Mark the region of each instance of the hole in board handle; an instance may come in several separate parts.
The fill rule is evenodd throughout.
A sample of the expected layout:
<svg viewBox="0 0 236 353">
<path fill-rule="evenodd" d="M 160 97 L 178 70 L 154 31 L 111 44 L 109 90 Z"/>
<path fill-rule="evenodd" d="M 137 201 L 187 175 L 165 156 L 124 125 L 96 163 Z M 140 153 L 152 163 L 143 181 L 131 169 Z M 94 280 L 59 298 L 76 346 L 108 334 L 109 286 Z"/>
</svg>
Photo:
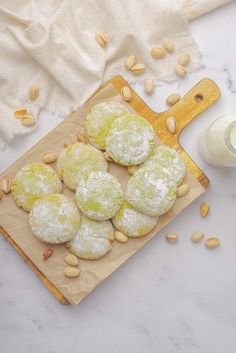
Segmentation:
<svg viewBox="0 0 236 353">
<path fill-rule="evenodd" d="M 199 94 L 196 94 L 194 98 L 195 98 L 195 100 L 197 103 L 202 102 L 203 98 L 203 96 L 200 92 Z"/>
</svg>

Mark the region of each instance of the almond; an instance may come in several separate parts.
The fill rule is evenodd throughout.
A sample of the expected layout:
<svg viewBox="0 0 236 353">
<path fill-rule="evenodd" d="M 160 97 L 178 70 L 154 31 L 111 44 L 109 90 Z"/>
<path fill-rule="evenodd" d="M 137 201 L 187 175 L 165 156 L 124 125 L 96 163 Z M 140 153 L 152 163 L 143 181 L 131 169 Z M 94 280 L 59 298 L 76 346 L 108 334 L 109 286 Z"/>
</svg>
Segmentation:
<svg viewBox="0 0 236 353">
<path fill-rule="evenodd" d="M 131 55 L 127 57 L 125 61 L 124 65 L 127 70 L 130 70 L 134 65 L 136 61 L 136 57 L 135 55 Z"/>
<path fill-rule="evenodd" d="M 132 73 L 136 75 L 138 75 L 142 74 L 145 70 L 145 65 L 141 64 L 138 64 L 134 65 L 131 69 Z"/>
<path fill-rule="evenodd" d="M 172 41 L 168 39 L 166 39 L 163 41 L 163 45 L 165 49 L 168 53 L 172 53 L 174 50 L 174 45 Z"/>
<path fill-rule="evenodd" d="M 209 205 L 206 203 L 202 203 L 200 207 L 200 213 L 202 217 L 206 217 L 208 215 L 209 211 Z"/>
<path fill-rule="evenodd" d="M 77 142 L 78 141 L 84 143 L 86 143 L 87 142 L 86 137 L 86 136 L 78 132 L 76 135 Z"/>
<path fill-rule="evenodd" d="M 175 133 L 176 129 L 176 121 L 174 117 L 168 117 L 166 120 L 166 126 L 169 132 L 173 134 Z"/>
<path fill-rule="evenodd" d="M 35 85 L 32 85 L 29 90 L 28 93 L 28 98 L 31 100 L 36 100 L 37 96 L 38 98 L 39 92 L 39 87 Z"/>
<path fill-rule="evenodd" d="M 177 64 L 175 68 L 175 70 L 176 74 L 180 77 L 184 77 L 186 74 L 186 70 L 184 66 L 183 65 Z"/>
<path fill-rule="evenodd" d="M 30 115 L 24 115 L 26 116 L 22 117 L 21 122 L 22 125 L 28 127 L 33 125 L 37 122 L 36 121 L 35 117 L 34 117 Z"/>
<path fill-rule="evenodd" d="M 165 235 L 166 241 L 170 243 L 176 243 L 178 240 L 178 235 L 174 233 L 169 233 Z"/>
<path fill-rule="evenodd" d="M 115 231 L 114 236 L 117 241 L 122 243 L 126 243 L 128 241 L 128 237 L 123 233 L 119 231 Z"/>
<path fill-rule="evenodd" d="M 11 179 L 6 178 L 2 180 L 1 183 L 1 189 L 5 194 L 9 194 L 11 190 Z"/>
<path fill-rule="evenodd" d="M 178 64 L 183 65 L 181 66 L 185 66 L 189 63 L 190 59 L 190 55 L 186 53 L 182 53 L 179 57 L 178 60 Z"/>
<path fill-rule="evenodd" d="M 66 277 L 73 278 L 78 277 L 80 275 L 80 271 L 79 268 L 71 267 L 66 267 L 64 270 L 64 274 Z"/>
<path fill-rule="evenodd" d="M 169 95 L 166 100 L 166 101 L 169 106 L 173 106 L 175 104 L 181 99 L 181 95 L 176 93 L 172 93 L 174 94 Z"/>
<path fill-rule="evenodd" d="M 205 240 L 205 246 L 210 249 L 213 248 L 215 248 L 219 246 L 220 244 L 220 240 L 218 238 L 214 237 L 211 237 Z"/>
<path fill-rule="evenodd" d="M 18 108 L 14 113 L 14 116 L 17 118 L 21 119 L 23 117 L 28 114 L 27 111 L 28 110 L 24 107 L 22 107 Z"/>
<path fill-rule="evenodd" d="M 120 92 L 123 99 L 128 102 L 131 101 L 132 97 L 132 94 L 130 89 L 128 89 L 130 88 L 126 86 L 122 88 Z"/>
<path fill-rule="evenodd" d="M 73 266 L 78 266 L 79 262 L 78 258 L 73 254 L 67 254 L 66 256 L 65 254 L 64 260 L 68 265 Z"/>
<path fill-rule="evenodd" d="M 150 52 L 151 56 L 155 59 L 160 59 L 164 57 L 165 55 L 165 49 L 161 47 L 156 47 L 152 48 Z"/>
<path fill-rule="evenodd" d="M 204 234 L 204 233 L 200 231 L 197 231 L 193 233 L 191 237 L 191 240 L 194 242 L 198 242 L 203 238 Z"/>
<path fill-rule="evenodd" d="M 107 35 L 106 34 L 101 32 L 97 32 L 95 38 L 97 42 L 100 46 L 100 47 L 105 48 L 107 45 L 109 40 Z"/>
<path fill-rule="evenodd" d="M 52 256 L 53 252 L 53 249 L 49 248 L 48 248 L 44 250 L 42 258 L 43 260 L 47 260 L 48 258 Z"/>
<path fill-rule="evenodd" d="M 56 154 L 53 152 L 49 152 L 45 154 L 44 154 L 42 158 L 43 162 L 49 164 L 47 163 L 52 163 L 56 161 L 57 159 L 57 154 Z"/>
<path fill-rule="evenodd" d="M 114 161 L 112 159 L 107 152 L 104 152 L 104 157 L 106 161 L 110 162 Z"/>
<path fill-rule="evenodd" d="M 132 166 L 128 166 L 128 173 L 131 175 L 133 175 L 136 171 L 138 168 L 138 166 L 136 165 L 130 165 Z"/>
<path fill-rule="evenodd" d="M 189 190 L 189 186 L 187 184 L 184 184 L 180 185 L 177 189 L 177 197 L 181 197 L 185 195 Z"/>
<path fill-rule="evenodd" d="M 149 79 L 145 81 L 144 84 L 144 90 L 148 95 L 149 93 L 149 95 L 153 93 L 154 87 L 154 83 L 152 79 Z"/>
</svg>

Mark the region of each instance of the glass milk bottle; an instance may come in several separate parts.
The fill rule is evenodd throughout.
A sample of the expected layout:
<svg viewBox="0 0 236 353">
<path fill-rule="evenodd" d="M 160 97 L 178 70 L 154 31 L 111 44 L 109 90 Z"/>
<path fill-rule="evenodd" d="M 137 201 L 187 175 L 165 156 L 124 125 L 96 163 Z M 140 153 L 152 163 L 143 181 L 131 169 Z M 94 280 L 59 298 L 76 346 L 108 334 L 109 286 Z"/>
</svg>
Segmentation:
<svg viewBox="0 0 236 353">
<path fill-rule="evenodd" d="M 200 134 L 198 146 L 201 157 L 209 164 L 218 167 L 236 167 L 236 114 L 229 114 L 221 117 L 216 120 L 206 129 Z"/>
</svg>

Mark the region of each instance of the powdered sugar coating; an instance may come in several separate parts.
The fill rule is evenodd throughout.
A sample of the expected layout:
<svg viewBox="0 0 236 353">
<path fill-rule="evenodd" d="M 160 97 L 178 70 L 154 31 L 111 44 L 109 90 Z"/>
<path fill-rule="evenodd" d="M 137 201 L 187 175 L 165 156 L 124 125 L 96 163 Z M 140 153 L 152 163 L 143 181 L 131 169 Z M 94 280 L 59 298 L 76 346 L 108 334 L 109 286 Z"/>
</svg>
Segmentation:
<svg viewBox="0 0 236 353">
<path fill-rule="evenodd" d="M 29 217 L 29 223 L 32 231 L 36 237 L 43 241 L 54 244 L 67 242 L 71 239 L 77 230 L 79 226 L 80 222 L 80 215 L 75 203 L 67 197 L 61 194 L 53 194 L 44 197 L 37 201 L 32 208 Z"/>
<path fill-rule="evenodd" d="M 137 210 L 145 214 L 152 216 L 158 216 L 163 214 L 167 212 L 172 206 L 176 198 L 176 183 L 171 180 L 168 174 L 162 169 L 154 170 L 146 168 L 139 168 L 130 179 L 127 186 L 126 197 L 129 203 Z"/>
<path fill-rule="evenodd" d="M 85 127 L 87 136 L 88 136 L 91 143 L 100 149 L 105 150 L 106 146 L 106 137 L 109 130 L 114 120 L 121 116 L 125 115 L 129 113 L 128 109 L 120 103 L 116 102 L 102 102 L 95 105 L 86 116 Z"/>
<path fill-rule="evenodd" d="M 18 172 L 13 181 L 11 187 L 11 191 L 14 198 L 18 206 L 29 212 L 36 201 L 42 197 L 54 193 L 60 193 L 62 190 L 62 185 L 60 180 L 53 168 L 43 163 L 33 163 L 26 165 Z"/>
<path fill-rule="evenodd" d="M 144 214 L 136 210 L 125 200 L 119 210 L 116 214 L 112 219 L 113 224 L 117 229 L 125 234 L 129 237 L 141 237 L 149 233 L 156 225 L 158 221 L 158 217 L 152 217 Z"/>
<path fill-rule="evenodd" d="M 149 156 L 153 148 L 154 144 L 154 131 L 152 125 L 145 119 L 138 115 L 130 114 L 125 116 L 118 118 L 112 123 L 111 128 L 106 138 L 107 152 L 114 161 L 120 164 L 128 166 L 131 165 L 137 165 L 143 163 Z"/>
<path fill-rule="evenodd" d="M 167 173 L 167 168 L 172 179 L 175 180 L 177 184 L 179 184 L 183 181 L 186 171 L 186 169 L 184 161 L 180 154 L 173 148 L 168 147 L 164 146 L 156 146 L 147 160 L 143 163 L 142 167 L 152 169 L 158 169 L 163 168 Z"/>
<path fill-rule="evenodd" d="M 122 203 L 123 199 L 123 192 L 120 184 L 116 178 L 112 175 L 108 173 L 102 172 L 94 172 L 89 175 L 87 179 L 80 182 L 76 190 L 76 201 L 81 211 L 89 218 L 96 220 L 106 220 L 113 217 L 120 207 Z"/>
<path fill-rule="evenodd" d="M 104 172 L 108 170 L 108 165 L 106 161 L 102 152 L 92 146 L 88 144 L 80 143 L 74 143 L 63 150 L 59 156 L 57 162 L 57 166 L 58 172 L 61 178 L 64 182 L 70 189 L 75 190 L 77 186 L 81 180 L 86 180 L 88 176 L 91 172 L 98 171 L 104 171 Z"/>
<path fill-rule="evenodd" d="M 85 259 L 93 260 L 98 259 L 104 256 L 112 247 L 111 243 L 114 239 L 114 230 L 112 225 L 110 221 L 96 221 L 89 219 L 84 216 L 81 216 L 81 223 L 79 228 L 77 232 L 71 241 L 67 245 L 70 251 L 79 257 Z"/>
</svg>

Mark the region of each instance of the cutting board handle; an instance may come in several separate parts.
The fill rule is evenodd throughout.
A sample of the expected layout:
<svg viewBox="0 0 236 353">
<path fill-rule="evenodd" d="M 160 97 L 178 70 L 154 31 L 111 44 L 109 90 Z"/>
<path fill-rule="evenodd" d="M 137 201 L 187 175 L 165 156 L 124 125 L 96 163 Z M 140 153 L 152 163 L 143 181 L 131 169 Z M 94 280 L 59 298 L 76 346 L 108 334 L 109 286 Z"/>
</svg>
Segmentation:
<svg viewBox="0 0 236 353">
<path fill-rule="evenodd" d="M 180 101 L 173 106 L 166 112 L 166 116 L 172 116 L 176 118 L 178 129 L 178 135 L 184 128 L 186 126 L 196 117 L 210 106 L 216 101 L 220 98 L 221 94 L 219 89 L 217 85 L 211 79 L 203 79 L 189 91 L 186 95 L 182 97 Z"/>
</svg>

